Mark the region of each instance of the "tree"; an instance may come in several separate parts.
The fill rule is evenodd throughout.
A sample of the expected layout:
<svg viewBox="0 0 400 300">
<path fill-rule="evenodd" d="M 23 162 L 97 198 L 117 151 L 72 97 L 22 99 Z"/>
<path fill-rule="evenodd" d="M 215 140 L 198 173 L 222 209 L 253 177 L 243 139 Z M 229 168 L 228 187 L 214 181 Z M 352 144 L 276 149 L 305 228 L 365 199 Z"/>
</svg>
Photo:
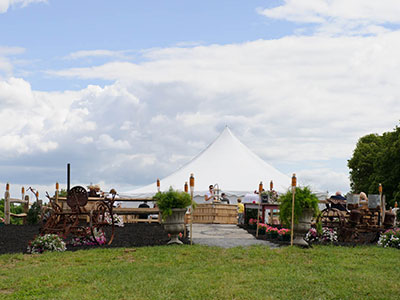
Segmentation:
<svg viewBox="0 0 400 300">
<path fill-rule="evenodd" d="M 360 138 L 353 153 L 352 157 L 348 162 L 348 166 L 350 170 L 351 190 L 355 193 L 359 193 L 362 191 L 369 193 L 378 193 L 379 183 L 382 183 L 387 200 L 388 206 L 393 206 L 395 201 L 400 201 L 400 127 L 396 126 L 393 132 L 386 132 L 382 135 L 370 134 Z"/>
</svg>

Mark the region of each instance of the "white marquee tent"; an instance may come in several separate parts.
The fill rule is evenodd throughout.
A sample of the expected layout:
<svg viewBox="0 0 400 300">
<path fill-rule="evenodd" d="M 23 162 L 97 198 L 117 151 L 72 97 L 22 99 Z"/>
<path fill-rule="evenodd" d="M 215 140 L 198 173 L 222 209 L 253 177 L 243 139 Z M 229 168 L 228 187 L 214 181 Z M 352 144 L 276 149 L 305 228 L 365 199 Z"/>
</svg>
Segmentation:
<svg viewBox="0 0 400 300">
<path fill-rule="evenodd" d="M 170 175 L 160 180 L 161 184 L 161 190 L 166 190 L 171 186 L 175 189 L 183 190 L 185 182 L 189 182 L 189 177 L 192 172 L 195 178 L 195 196 L 203 196 L 208 190 L 208 185 L 218 184 L 219 188 L 229 196 L 237 198 L 258 189 L 259 181 L 263 181 L 265 188 L 268 189 L 271 179 L 274 184 L 274 189 L 280 192 L 285 192 L 291 183 L 291 179 L 264 161 L 251 151 L 232 134 L 227 126 L 220 135 L 203 151 L 188 163 Z M 149 197 L 153 195 L 157 192 L 156 182 L 126 193 L 134 197 Z"/>
</svg>

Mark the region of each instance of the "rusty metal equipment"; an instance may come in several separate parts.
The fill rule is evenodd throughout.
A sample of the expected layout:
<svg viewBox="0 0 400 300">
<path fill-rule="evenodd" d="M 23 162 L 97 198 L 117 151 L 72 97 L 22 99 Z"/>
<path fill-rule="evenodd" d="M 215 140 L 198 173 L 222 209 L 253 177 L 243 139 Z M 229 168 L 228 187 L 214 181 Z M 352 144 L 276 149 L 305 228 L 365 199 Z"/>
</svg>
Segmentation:
<svg viewBox="0 0 400 300">
<path fill-rule="evenodd" d="M 348 199 L 347 206 L 347 210 L 339 210 L 331 206 L 330 200 L 327 208 L 321 211 L 316 221 L 321 223 L 322 227 L 326 227 L 334 229 L 337 231 L 339 242 L 346 242 L 362 244 L 367 243 L 372 243 L 378 240 L 380 233 L 394 226 L 394 214 L 390 212 L 385 213 L 384 223 L 381 222 L 381 208 L 378 201 L 373 197 L 376 195 L 371 195 L 371 200 L 360 204 L 353 199 Z"/>
<path fill-rule="evenodd" d="M 64 239 L 70 236 L 81 237 L 86 237 L 91 236 L 91 239 L 98 244 L 96 237 L 96 232 L 102 231 L 106 236 L 109 245 L 114 239 L 115 227 L 113 213 L 113 208 L 114 198 L 108 199 L 99 199 L 91 209 L 87 210 L 85 207 L 88 203 L 88 194 L 85 188 L 81 186 L 75 186 L 68 191 L 66 203 L 70 209 L 64 209 L 59 205 L 50 197 L 50 211 L 45 223 L 41 229 L 41 234 L 52 233 L 61 235 Z"/>
</svg>

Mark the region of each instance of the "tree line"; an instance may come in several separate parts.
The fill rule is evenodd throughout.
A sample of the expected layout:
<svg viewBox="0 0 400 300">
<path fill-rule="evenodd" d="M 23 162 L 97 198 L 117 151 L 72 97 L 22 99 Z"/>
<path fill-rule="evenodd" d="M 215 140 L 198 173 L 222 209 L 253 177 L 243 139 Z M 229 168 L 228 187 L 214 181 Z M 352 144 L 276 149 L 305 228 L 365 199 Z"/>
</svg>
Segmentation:
<svg viewBox="0 0 400 300">
<path fill-rule="evenodd" d="M 393 131 L 383 133 L 382 135 L 374 134 L 369 134 L 360 138 L 353 153 L 352 158 L 348 160 L 348 166 L 350 170 L 350 179 L 351 189 L 353 193 L 365 192 L 369 194 L 378 194 L 379 183 L 382 183 L 383 188 L 383 192 L 386 196 L 386 202 L 388 207 L 393 207 L 395 203 L 400 201 L 400 127 L 396 126 Z"/>
</svg>

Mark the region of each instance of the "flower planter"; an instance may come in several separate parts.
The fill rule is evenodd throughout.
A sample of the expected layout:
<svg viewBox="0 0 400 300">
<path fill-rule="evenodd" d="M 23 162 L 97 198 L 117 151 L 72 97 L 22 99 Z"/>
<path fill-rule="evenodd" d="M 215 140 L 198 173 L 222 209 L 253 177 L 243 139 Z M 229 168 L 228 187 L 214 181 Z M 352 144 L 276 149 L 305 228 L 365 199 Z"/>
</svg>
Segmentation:
<svg viewBox="0 0 400 300">
<path fill-rule="evenodd" d="M 311 209 L 304 209 L 302 214 L 300 218 L 299 219 L 299 223 L 294 225 L 294 239 L 293 244 L 296 245 L 304 247 L 308 247 L 309 245 L 304 239 L 305 234 L 307 233 L 311 226 L 311 220 L 313 216 L 313 210 Z"/>
<path fill-rule="evenodd" d="M 171 240 L 167 243 L 170 244 L 183 244 L 179 239 L 179 233 L 183 231 L 184 231 L 184 220 L 187 209 L 183 208 L 184 209 L 172 209 L 172 215 L 168 216 L 163 223 L 164 228 L 167 233 L 171 235 Z"/>
</svg>

